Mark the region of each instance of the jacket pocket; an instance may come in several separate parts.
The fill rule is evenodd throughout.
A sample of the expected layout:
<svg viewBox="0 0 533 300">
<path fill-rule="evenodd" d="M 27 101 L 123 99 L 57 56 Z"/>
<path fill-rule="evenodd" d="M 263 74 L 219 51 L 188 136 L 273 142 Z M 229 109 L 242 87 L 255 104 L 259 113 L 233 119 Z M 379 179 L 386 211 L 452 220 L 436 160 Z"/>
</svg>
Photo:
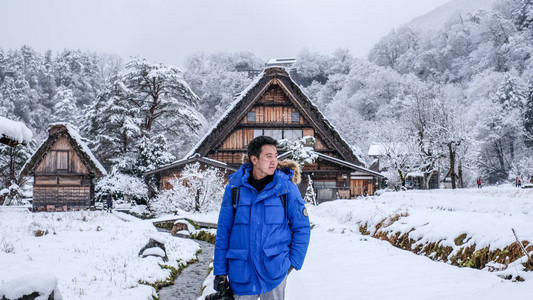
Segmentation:
<svg viewBox="0 0 533 300">
<path fill-rule="evenodd" d="M 286 275 L 288 270 L 290 266 L 289 253 L 289 246 L 275 246 L 277 247 L 265 248 L 264 251 L 264 255 L 263 264 L 266 271 L 270 279 L 275 280 L 280 278 Z"/>
<path fill-rule="evenodd" d="M 235 214 L 235 219 L 234 224 L 249 224 L 250 222 L 251 203 L 251 199 L 246 197 L 241 197 L 241 198 L 238 203 Z"/>
<path fill-rule="evenodd" d="M 275 197 L 271 198 L 265 199 L 264 203 L 265 209 L 265 223 L 268 224 L 282 224 L 285 218 L 285 211 L 283 205 L 282 205 L 280 197 Z"/>
<path fill-rule="evenodd" d="M 248 249 L 229 249 L 227 252 L 226 257 L 228 260 L 228 273 L 230 280 L 239 283 L 246 283 L 250 282 L 251 276 L 251 272 L 250 267 L 248 261 Z"/>
</svg>

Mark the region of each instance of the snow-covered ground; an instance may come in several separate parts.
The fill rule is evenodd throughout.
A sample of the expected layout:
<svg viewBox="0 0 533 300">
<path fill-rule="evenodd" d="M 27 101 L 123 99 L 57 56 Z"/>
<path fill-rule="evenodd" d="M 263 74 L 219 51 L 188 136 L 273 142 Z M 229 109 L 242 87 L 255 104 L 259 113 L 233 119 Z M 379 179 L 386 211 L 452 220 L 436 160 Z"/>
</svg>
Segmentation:
<svg viewBox="0 0 533 300">
<path fill-rule="evenodd" d="M 390 192 L 379 196 L 329 202 L 308 209 L 313 226 L 309 250 L 302 270 L 290 274 L 286 291 L 288 300 L 309 299 L 421 299 L 477 299 L 528 298 L 533 290 L 533 273 L 522 271 L 521 260 L 512 264 L 501 274 L 521 275 L 525 282 L 514 282 L 500 278 L 496 272 L 457 267 L 393 247 L 390 243 L 359 234 L 359 225 L 367 223 L 369 231 L 383 219 L 398 213 L 409 213 L 389 226 L 386 230 L 406 232 L 415 227 L 413 235 L 423 237 L 419 242 L 429 242 L 441 240 L 445 244 L 455 247 L 454 240 L 459 234 L 466 233 L 473 238 L 466 244 L 489 245 L 493 248 L 506 246 L 515 241 L 511 228 L 516 230 L 521 240 L 533 241 L 533 228 L 530 223 L 533 212 L 533 189 L 519 189 L 509 186 L 501 186 L 478 189 Z M 212 274 L 204 283 L 207 287 L 204 295 L 212 292 Z"/>
<path fill-rule="evenodd" d="M 527 299 L 533 289 L 533 273 L 522 271 L 523 258 L 499 272 L 457 267 L 393 247 L 390 243 L 359 233 L 359 226 L 365 224 L 371 233 L 377 224 L 387 217 L 400 213 L 407 215 L 392 223 L 385 223 L 381 230 L 407 232 L 413 227 L 412 237 L 421 237 L 420 242 L 440 242 L 455 248 L 454 239 L 465 232 L 471 238 L 465 245 L 476 243 L 479 247 L 501 248 L 516 241 L 510 229 L 515 229 L 521 240 L 533 241 L 533 229 L 530 218 L 533 212 L 533 189 L 519 189 L 508 185 L 478 189 L 390 192 L 374 197 L 328 202 L 308 209 L 313 227 L 310 247 L 302 270 L 291 273 L 287 286 L 287 300 L 310 299 L 498 299 L 505 297 Z M 103 212 L 31 213 L 20 210 L 10 210 L 0 207 L 0 287 L 13 278 L 34 272 L 54 274 L 64 299 L 151 299 L 153 288 L 138 284 L 139 280 L 152 281 L 164 279 L 169 273 L 158 266 L 161 260 L 154 257 L 141 259 L 136 255 L 152 235 L 165 240 L 171 264 L 179 258 L 186 261 L 192 258 L 198 247 L 194 241 L 174 238 L 157 232 L 150 221 L 142 221 L 121 213 L 107 214 Z M 187 217 L 208 222 L 216 221 L 217 213 L 200 216 L 192 214 Z M 525 282 L 514 282 L 498 277 L 507 274 L 524 278 Z M 204 295 L 212 292 L 212 274 L 205 281 Z M 35 237 L 35 230 L 49 231 L 46 235 Z"/>
<path fill-rule="evenodd" d="M 143 221 L 123 213 L 115 212 L 110 214 L 102 211 L 61 212 L 53 213 L 32 213 L 27 210 L 15 209 L 0 206 L 0 294 L 11 292 L 3 290 L 3 285 L 8 285 L 10 281 L 19 278 L 30 280 L 35 273 L 49 274 L 57 278 L 58 288 L 64 299 L 151 299 L 155 291 L 151 286 L 139 284 L 139 281 L 154 282 L 167 279 L 170 271 L 159 266 L 160 263 L 178 267 L 178 258 L 185 262 L 193 258 L 199 247 L 194 241 L 174 238 L 167 234 L 159 233 L 150 221 Z M 156 257 L 139 258 L 138 253 L 152 237 L 165 242 L 169 261 L 163 263 L 161 259 Z M 39 229 L 43 236 L 35 236 Z"/>
</svg>

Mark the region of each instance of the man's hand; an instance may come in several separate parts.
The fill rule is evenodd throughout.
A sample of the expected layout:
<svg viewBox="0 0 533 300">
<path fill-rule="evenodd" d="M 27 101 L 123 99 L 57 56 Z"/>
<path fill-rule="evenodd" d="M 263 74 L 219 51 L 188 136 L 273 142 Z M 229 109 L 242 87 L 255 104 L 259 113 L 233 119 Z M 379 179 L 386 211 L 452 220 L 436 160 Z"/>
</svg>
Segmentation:
<svg viewBox="0 0 533 300">
<path fill-rule="evenodd" d="M 218 291 L 218 287 L 221 282 L 226 281 L 227 281 L 227 275 L 216 275 L 213 282 L 213 288 Z"/>
</svg>

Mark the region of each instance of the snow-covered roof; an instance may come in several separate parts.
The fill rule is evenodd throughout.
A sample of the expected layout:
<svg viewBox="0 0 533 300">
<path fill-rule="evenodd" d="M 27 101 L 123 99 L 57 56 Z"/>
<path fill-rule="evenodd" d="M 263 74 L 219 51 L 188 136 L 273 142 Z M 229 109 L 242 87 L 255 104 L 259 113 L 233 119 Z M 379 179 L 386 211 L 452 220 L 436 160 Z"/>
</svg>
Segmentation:
<svg viewBox="0 0 533 300">
<path fill-rule="evenodd" d="M 368 155 L 371 156 L 382 156 L 386 154 L 385 148 L 384 148 L 382 144 L 373 144 L 369 146 Z"/>
<path fill-rule="evenodd" d="M 96 158 L 93 153 L 88 146 L 83 140 L 77 129 L 74 128 L 72 124 L 66 123 L 53 123 L 48 125 L 50 128 L 56 126 L 64 126 L 66 127 L 69 134 L 76 142 L 80 148 L 90 159 L 94 163 L 96 167 L 103 175 L 107 175 L 107 173 L 105 169 L 101 164 Z"/>
<path fill-rule="evenodd" d="M 248 93 L 264 76 L 265 70 L 264 70 L 241 92 L 240 92 L 233 102 L 230 104 L 228 108 L 218 120 L 204 135 L 192 149 L 186 154 L 184 160 L 194 155 L 203 142 L 222 122 L 235 107 L 238 103 L 242 101 L 243 99 Z"/>
<path fill-rule="evenodd" d="M 201 157 L 198 153 L 191 156 L 160 167 L 156 169 L 150 170 L 144 173 L 145 176 L 153 174 L 169 169 L 183 165 L 199 161 L 217 167 L 231 170 L 236 171 L 237 169 L 228 166 L 226 163 L 216 160 L 205 157 Z"/>
<path fill-rule="evenodd" d="M 280 79 L 281 85 L 285 86 L 289 93 L 295 93 L 298 98 L 301 97 L 304 105 L 311 109 L 306 109 L 312 118 L 316 119 L 320 126 L 314 129 L 323 131 L 321 135 L 324 139 L 330 139 L 335 148 L 340 152 L 343 157 L 347 157 L 352 156 L 353 161 L 365 166 L 363 161 L 353 150 L 328 119 L 323 116 L 319 109 L 300 88 L 291 77 L 288 71 L 282 67 L 265 68 L 249 85 L 247 88 L 242 91 L 218 120 L 210 129 L 188 153 L 185 157 L 189 157 L 195 153 L 202 152 L 198 150 L 205 146 L 204 143 L 209 136 L 218 128 L 226 123 L 227 119 L 230 114 L 240 102 L 244 101 L 259 83 L 264 78 L 273 74 L 280 75 Z"/>
<path fill-rule="evenodd" d="M 27 168 L 35 168 L 37 164 L 42 158 L 37 156 L 43 156 L 53 144 L 49 142 L 51 136 L 55 134 L 54 130 L 59 129 L 59 131 L 65 131 L 75 144 L 76 144 L 74 148 L 85 162 L 90 164 L 98 172 L 103 176 L 107 175 L 106 170 L 96 158 L 88 146 L 83 140 L 78 131 L 72 124 L 63 122 L 49 124 L 49 128 L 50 136 L 45 140 L 43 142 L 32 156 L 26 163 L 23 168 L 21 174 L 29 176 Z"/>
<path fill-rule="evenodd" d="M 0 138 L 4 137 L 22 144 L 27 144 L 32 140 L 33 135 L 30 129 L 28 129 L 24 123 L 10 120 L 4 117 L 0 117 Z"/>
<path fill-rule="evenodd" d="M 273 66 L 282 66 L 293 65 L 295 62 L 296 64 L 296 58 L 270 58 L 265 65 L 268 67 Z"/>
<path fill-rule="evenodd" d="M 361 171 L 370 173 L 376 176 L 383 177 L 385 177 L 382 175 L 378 172 L 373 171 L 365 167 L 364 167 L 339 159 L 333 157 L 317 152 L 318 157 L 338 163 L 355 169 Z"/>
<path fill-rule="evenodd" d="M 346 166 L 355 170 L 356 170 L 369 173 L 375 176 L 381 177 L 385 177 L 384 176 L 380 174 L 380 173 L 369 169 L 337 158 L 314 151 L 310 151 L 312 152 L 320 158 L 323 159 L 328 160 L 335 163 Z M 278 154 L 278 159 L 281 160 L 288 158 L 291 154 L 290 152 L 285 152 L 279 155 Z"/>
</svg>

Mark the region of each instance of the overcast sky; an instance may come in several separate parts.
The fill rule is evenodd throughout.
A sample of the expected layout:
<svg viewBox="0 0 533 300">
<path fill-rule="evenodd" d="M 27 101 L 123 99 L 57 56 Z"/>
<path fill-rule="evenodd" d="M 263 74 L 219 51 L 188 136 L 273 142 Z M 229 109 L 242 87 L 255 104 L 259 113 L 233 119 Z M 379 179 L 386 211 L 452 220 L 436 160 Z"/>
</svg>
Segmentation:
<svg viewBox="0 0 533 300">
<path fill-rule="evenodd" d="M 372 46 L 385 34 L 416 17 L 425 14 L 450 0 L 260 0 L 110 0 L 0 0 L 0 45 L 4 50 L 16 48 L 26 44 L 41 52 L 51 48 L 55 53 L 65 48 L 87 50 L 116 54 L 124 57 L 135 56 L 182 67 L 187 56 L 200 51 L 207 53 L 251 51 L 264 61 L 274 57 L 294 57 L 304 48 L 330 55 L 337 48 L 348 48 L 357 57 L 365 57 Z"/>
</svg>

